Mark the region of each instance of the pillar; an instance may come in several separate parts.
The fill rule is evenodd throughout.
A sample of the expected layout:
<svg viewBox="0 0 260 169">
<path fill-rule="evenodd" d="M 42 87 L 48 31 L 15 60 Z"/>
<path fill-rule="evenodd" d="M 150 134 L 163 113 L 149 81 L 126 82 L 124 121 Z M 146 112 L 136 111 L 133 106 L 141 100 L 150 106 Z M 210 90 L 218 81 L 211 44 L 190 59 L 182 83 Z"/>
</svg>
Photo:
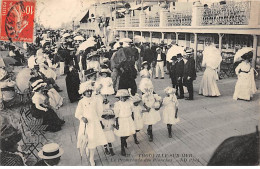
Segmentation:
<svg viewBox="0 0 260 169">
<path fill-rule="evenodd" d="M 130 37 L 128 35 L 128 31 L 126 31 L 125 38 L 126 38 Z"/>
<path fill-rule="evenodd" d="M 222 39 L 224 35 L 224 34 L 219 33 L 218 36 L 219 34 L 219 49 L 221 55 L 222 52 Z M 218 68 L 218 73 L 220 73 L 220 64 Z"/>
<path fill-rule="evenodd" d="M 196 67 L 196 63 L 197 55 L 198 41 L 198 34 L 196 33 L 194 33 L 194 46 L 195 44 L 194 49 L 194 55 L 195 65 L 195 69 Z"/>
<path fill-rule="evenodd" d="M 143 37 L 143 33 L 144 32 L 140 31 L 140 36 Z M 143 44 L 143 42 L 140 43 Z"/>
<path fill-rule="evenodd" d="M 257 35 L 253 35 L 253 54 L 252 63 L 252 67 L 255 68 L 256 64 L 257 50 Z"/>
<path fill-rule="evenodd" d="M 200 1 L 198 1 L 194 3 L 192 7 L 192 19 L 191 26 L 199 26 L 201 25 L 201 21 L 203 13 L 204 7 Z"/>
<path fill-rule="evenodd" d="M 253 27 L 257 27 L 259 25 L 260 9 L 259 11 L 260 7 L 260 2 L 258 1 L 251 1 L 247 3 L 251 3 L 250 6 L 250 15 L 248 19 L 249 19 L 248 24 L 250 28 Z"/>
<path fill-rule="evenodd" d="M 159 26 L 162 27 L 166 27 L 168 22 L 167 16 L 168 18 L 168 13 L 169 13 L 167 9 L 161 9 L 160 12 L 160 22 Z"/>
<path fill-rule="evenodd" d="M 179 33 L 176 32 L 175 35 L 176 33 L 176 44 L 178 44 L 178 37 Z"/>
<path fill-rule="evenodd" d="M 186 46 L 184 47 L 190 47 L 190 37 L 189 33 L 185 33 L 185 39 L 186 45 L 185 43 Z"/>
<path fill-rule="evenodd" d="M 162 37 L 161 40 L 162 41 L 164 42 L 165 37 L 164 34 L 165 36 L 164 32 L 161 32 L 162 35 L 160 36 Z"/>
<path fill-rule="evenodd" d="M 125 14 L 125 27 L 131 27 L 131 19 L 130 14 Z"/>
<path fill-rule="evenodd" d="M 150 49 L 152 46 L 152 32 L 150 32 Z"/>
<path fill-rule="evenodd" d="M 145 12 L 141 11 L 139 17 L 139 26 L 140 28 L 145 27 L 145 20 L 146 16 Z"/>
<path fill-rule="evenodd" d="M 133 43 L 134 41 L 135 32 L 133 30 Z"/>
</svg>

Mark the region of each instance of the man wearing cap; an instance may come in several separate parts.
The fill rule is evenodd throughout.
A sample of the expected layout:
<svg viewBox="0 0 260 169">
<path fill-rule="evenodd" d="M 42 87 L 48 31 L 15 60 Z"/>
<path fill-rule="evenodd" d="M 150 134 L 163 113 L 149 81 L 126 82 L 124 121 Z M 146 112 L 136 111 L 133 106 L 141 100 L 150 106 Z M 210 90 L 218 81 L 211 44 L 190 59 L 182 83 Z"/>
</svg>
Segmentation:
<svg viewBox="0 0 260 169">
<path fill-rule="evenodd" d="M 57 53 L 60 59 L 60 75 L 63 75 L 68 72 L 68 66 L 70 59 L 70 52 L 67 48 L 68 44 L 67 46 L 67 42 L 62 42 L 61 46 L 58 50 Z"/>
<path fill-rule="evenodd" d="M 185 55 L 184 56 L 185 59 L 187 60 L 185 64 L 184 65 L 183 82 L 184 84 L 187 88 L 189 95 L 189 97 L 185 99 L 188 100 L 193 100 L 193 80 L 197 79 L 196 78 L 196 77 L 195 60 L 193 59 L 192 54 L 192 50 L 187 50 Z"/>
<path fill-rule="evenodd" d="M 184 97 L 183 81 L 184 64 L 184 62 L 182 58 L 182 55 L 181 54 L 177 54 L 176 70 L 176 75 L 177 81 L 176 92 L 178 96 L 178 91 L 179 89 L 180 93 L 178 97 L 178 99 L 183 99 Z"/>
<path fill-rule="evenodd" d="M 61 149 L 57 143 L 51 143 L 43 146 L 41 151 L 39 151 L 38 156 L 43 160 L 38 161 L 35 165 L 36 166 L 56 166 L 60 162 L 60 158 L 61 156 L 64 152 L 62 148 Z"/>
<path fill-rule="evenodd" d="M 156 55 L 156 62 L 155 60 L 156 68 L 156 75 L 155 79 L 158 79 L 159 73 L 160 71 L 161 73 L 161 79 L 164 79 L 164 66 L 166 62 L 166 57 L 165 53 L 162 53 L 162 49 L 159 47 L 157 47 L 156 50 L 157 54 Z"/>
</svg>

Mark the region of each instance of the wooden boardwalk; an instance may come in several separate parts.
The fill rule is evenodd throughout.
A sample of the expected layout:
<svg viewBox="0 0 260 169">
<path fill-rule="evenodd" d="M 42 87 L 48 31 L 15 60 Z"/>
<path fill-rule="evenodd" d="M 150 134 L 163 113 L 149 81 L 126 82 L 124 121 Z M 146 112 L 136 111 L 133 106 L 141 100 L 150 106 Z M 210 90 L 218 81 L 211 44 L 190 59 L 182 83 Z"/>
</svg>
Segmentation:
<svg viewBox="0 0 260 169">
<path fill-rule="evenodd" d="M 173 126 L 173 138 L 168 138 L 166 125 L 160 122 L 153 126 L 154 141 L 149 143 L 146 131 L 147 126 L 137 134 L 140 144 L 136 145 L 131 137 L 127 138 L 128 148 L 126 149 L 127 157 L 120 156 L 120 139 L 116 137 L 116 141 L 113 144 L 116 156 L 109 156 L 104 153 L 104 148 L 100 146 L 96 150 L 95 157 L 96 165 L 111 166 L 119 165 L 126 166 L 138 165 L 139 166 L 177 166 L 198 166 L 206 165 L 214 151 L 222 141 L 231 136 L 241 135 L 255 132 L 255 126 L 260 122 L 259 105 L 259 89 L 252 102 L 243 101 L 234 101 L 232 97 L 236 80 L 235 78 L 228 79 L 224 79 L 218 82 L 219 89 L 222 95 L 219 97 L 204 97 L 198 95 L 198 91 L 201 74 L 194 83 L 194 91 L 195 101 L 180 100 L 179 115 L 181 120 L 177 125 Z M 79 151 L 76 147 L 78 126 L 79 122 L 74 116 L 77 103 L 70 103 L 67 97 L 64 76 L 57 79 L 57 81 L 64 91 L 60 94 L 65 98 L 64 106 L 58 110 L 58 114 L 67 122 L 60 132 L 54 133 L 45 133 L 49 139 L 49 142 L 56 142 L 61 145 L 65 152 L 62 157 L 60 165 L 69 166 L 90 165 L 85 155 L 81 160 Z M 170 85 L 170 81 L 167 77 L 166 79 L 153 80 L 156 92 L 164 97 L 163 89 Z M 110 98 L 114 102 L 114 98 Z M 256 82 L 259 86 L 259 81 Z"/>
</svg>

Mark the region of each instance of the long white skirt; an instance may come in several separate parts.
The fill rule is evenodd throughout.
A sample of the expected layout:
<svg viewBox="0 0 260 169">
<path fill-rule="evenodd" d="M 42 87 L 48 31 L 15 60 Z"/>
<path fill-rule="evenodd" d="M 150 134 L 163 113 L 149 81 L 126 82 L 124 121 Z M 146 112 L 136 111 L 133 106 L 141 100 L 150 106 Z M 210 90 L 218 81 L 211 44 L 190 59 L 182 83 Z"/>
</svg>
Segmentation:
<svg viewBox="0 0 260 169">
<path fill-rule="evenodd" d="M 218 78 L 217 74 L 215 70 L 209 67 L 207 67 L 203 75 L 202 81 L 201 81 L 200 85 L 199 94 L 201 94 L 205 96 L 220 96 L 220 94 L 216 81 Z"/>
<path fill-rule="evenodd" d="M 58 109 L 62 106 L 63 102 L 63 99 L 59 94 L 54 88 L 52 88 L 48 90 L 49 101 L 52 108 L 57 110 Z"/>
<path fill-rule="evenodd" d="M 177 119 L 175 118 L 176 108 L 174 106 L 170 105 L 171 106 L 166 106 L 164 110 L 163 111 L 163 123 L 168 124 L 175 124 L 179 122 L 180 120 L 178 117 Z"/>
<path fill-rule="evenodd" d="M 121 117 L 118 118 L 119 127 L 118 131 L 116 128 L 114 131 L 114 133 L 119 137 L 123 137 L 132 135 L 136 133 L 135 125 L 133 120 L 131 116 L 130 117 L 122 118 L 123 117 L 119 118 Z"/>
<path fill-rule="evenodd" d="M 160 121 L 161 119 L 160 112 L 155 110 L 155 109 L 152 108 L 149 112 L 144 112 L 143 115 L 143 123 L 147 125 L 153 125 Z"/>
</svg>

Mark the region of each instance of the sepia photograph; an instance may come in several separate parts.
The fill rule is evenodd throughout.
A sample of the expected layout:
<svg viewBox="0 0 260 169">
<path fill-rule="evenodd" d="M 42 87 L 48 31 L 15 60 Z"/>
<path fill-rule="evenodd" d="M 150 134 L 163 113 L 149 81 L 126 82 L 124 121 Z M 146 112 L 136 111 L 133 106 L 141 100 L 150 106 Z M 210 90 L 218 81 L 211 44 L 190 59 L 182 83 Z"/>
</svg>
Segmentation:
<svg viewBox="0 0 260 169">
<path fill-rule="evenodd" d="M 260 166 L 260 138 L 259 134 L 260 112 L 260 0 L 0 0 L 0 145 L 0 166 L 7 166 Z"/>
</svg>

